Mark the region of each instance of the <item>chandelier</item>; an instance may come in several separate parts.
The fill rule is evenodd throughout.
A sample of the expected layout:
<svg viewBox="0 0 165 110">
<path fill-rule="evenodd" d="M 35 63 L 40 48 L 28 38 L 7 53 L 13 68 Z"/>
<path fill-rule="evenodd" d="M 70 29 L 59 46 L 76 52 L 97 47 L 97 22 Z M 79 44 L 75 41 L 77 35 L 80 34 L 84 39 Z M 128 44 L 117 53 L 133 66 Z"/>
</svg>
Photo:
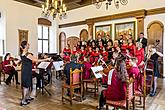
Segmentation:
<svg viewBox="0 0 165 110">
<path fill-rule="evenodd" d="M 106 1 L 105 6 L 106 4 L 106 10 L 108 10 L 108 8 L 112 3 L 112 1 L 114 1 L 114 4 L 117 9 L 118 9 L 120 4 L 123 5 L 127 5 L 128 4 L 128 0 L 107 0 Z M 98 10 L 101 6 L 103 1 L 104 1 L 106 0 L 92 0 L 92 4 L 94 4 Z"/>
<path fill-rule="evenodd" d="M 46 17 L 52 16 L 54 20 L 58 15 L 59 19 L 65 18 L 63 19 L 65 19 L 67 14 L 66 13 L 67 8 L 65 4 L 63 4 L 63 0 L 46 0 L 44 4 L 42 4 L 42 14 L 45 18 Z"/>
</svg>

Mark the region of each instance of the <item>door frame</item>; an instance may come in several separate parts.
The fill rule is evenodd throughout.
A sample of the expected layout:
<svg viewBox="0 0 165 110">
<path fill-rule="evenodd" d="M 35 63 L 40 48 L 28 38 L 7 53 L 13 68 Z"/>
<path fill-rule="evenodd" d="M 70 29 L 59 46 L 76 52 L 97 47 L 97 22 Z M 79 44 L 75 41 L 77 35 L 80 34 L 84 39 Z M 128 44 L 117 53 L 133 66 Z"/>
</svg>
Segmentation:
<svg viewBox="0 0 165 110">
<path fill-rule="evenodd" d="M 164 42 L 163 42 L 165 38 L 164 33 L 164 25 L 161 21 L 155 20 L 153 21 L 152 22 L 148 24 L 147 29 L 147 38 L 149 38 L 149 31 L 148 31 L 152 25 L 156 23 L 160 25 L 163 30 L 162 29 L 163 34 L 162 35 L 162 41 L 163 39 L 162 44 L 163 51 L 162 51 L 164 54 Z M 165 60 L 164 59 L 165 59 L 163 54 L 163 62 L 162 61 L 163 69 L 163 77 L 165 77 L 165 71 L 164 66 Z"/>
</svg>

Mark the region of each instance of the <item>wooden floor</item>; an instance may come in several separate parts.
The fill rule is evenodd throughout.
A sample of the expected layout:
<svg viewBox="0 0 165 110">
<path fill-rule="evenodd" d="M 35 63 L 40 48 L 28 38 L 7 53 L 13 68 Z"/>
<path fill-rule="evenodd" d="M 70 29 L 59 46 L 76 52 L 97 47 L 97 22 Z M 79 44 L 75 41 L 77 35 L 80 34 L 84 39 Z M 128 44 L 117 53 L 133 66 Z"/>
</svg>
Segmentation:
<svg viewBox="0 0 165 110">
<path fill-rule="evenodd" d="M 47 94 L 41 95 L 40 92 L 33 102 L 32 101 L 29 105 L 23 107 L 19 105 L 21 97 L 21 90 L 20 86 L 17 87 L 13 84 L 10 86 L 5 85 L 2 81 L 2 83 L 0 86 L 0 110 L 96 110 L 96 106 L 98 105 L 98 99 L 93 97 L 93 95 L 88 95 L 86 99 L 82 102 L 73 102 L 73 106 L 70 106 L 68 102 L 67 102 L 64 104 L 62 104 L 61 99 L 61 81 L 57 80 L 55 80 L 54 79 L 53 84 L 48 86 L 48 90 L 52 93 L 52 97 Z M 150 97 L 148 96 L 146 101 L 147 105 L 146 110 L 165 110 L 165 79 L 158 79 L 158 88 L 157 95 L 154 97 Z M 34 96 L 36 92 L 37 91 L 33 91 L 32 95 Z M 137 110 L 141 110 L 143 109 L 137 108 L 135 109 Z"/>
</svg>

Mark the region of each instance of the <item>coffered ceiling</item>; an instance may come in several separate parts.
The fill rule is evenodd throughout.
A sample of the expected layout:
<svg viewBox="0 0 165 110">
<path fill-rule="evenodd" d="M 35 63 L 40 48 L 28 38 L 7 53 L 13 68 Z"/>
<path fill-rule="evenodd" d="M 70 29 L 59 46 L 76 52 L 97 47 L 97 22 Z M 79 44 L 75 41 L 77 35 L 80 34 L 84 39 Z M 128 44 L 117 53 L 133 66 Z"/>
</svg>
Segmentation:
<svg viewBox="0 0 165 110">
<path fill-rule="evenodd" d="M 92 0 L 63 0 L 63 1 L 66 5 L 67 6 L 67 10 L 75 9 L 78 8 L 92 4 Z M 37 7 L 41 7 L 41 4 L 45 2 L 47 0 L 13 0 L 16 1 L 30 5 L 37 6 Z"/>
</svg>

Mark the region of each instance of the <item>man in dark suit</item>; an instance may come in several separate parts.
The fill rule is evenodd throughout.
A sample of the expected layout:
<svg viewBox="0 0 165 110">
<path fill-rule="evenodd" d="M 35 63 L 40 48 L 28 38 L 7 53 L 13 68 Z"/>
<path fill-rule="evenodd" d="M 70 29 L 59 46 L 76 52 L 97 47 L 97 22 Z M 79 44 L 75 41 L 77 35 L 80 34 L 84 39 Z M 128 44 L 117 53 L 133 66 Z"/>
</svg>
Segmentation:
<svg viewBox="0 0 165 110">
<path fill-rule="evenodd" d="M 66 76 L 66 84 L 70 84 L 70 68 L 72 68 L 72 70 L 79 69 L 84 66 L 82 65 L 84 64 L 79 64 L 75 62 L 77 62 L 77 58 L 76 58 L 72 56 L 71 58 L 71 62 L 66 64 L 64 68 L 64 73 Z"/>
<path fill-rule="evenodd" d="M 147 40 L 148 39 L 144 38 L 144 34 L 145 33 L 141 32 L 139 37 L 137 41 L 137 42 L 141 42 L 142 43 L 142 47 L 144 48 L 145 51 L 145 47 L 147 46 Z"/>
</svg>

